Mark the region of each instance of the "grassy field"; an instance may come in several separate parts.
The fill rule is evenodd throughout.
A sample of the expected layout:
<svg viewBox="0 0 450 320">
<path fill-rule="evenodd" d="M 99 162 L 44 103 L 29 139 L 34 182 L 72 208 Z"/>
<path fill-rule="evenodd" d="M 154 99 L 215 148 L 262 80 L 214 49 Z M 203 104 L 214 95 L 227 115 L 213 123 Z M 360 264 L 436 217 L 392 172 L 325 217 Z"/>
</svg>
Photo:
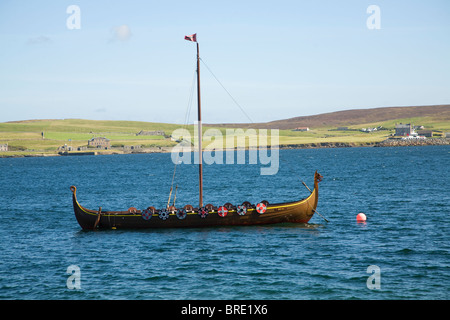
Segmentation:
<svg viewBox="0 0 450 320">
<path fill-rule="evenodd" d="M 74 119 L 66 119 L 62 120 L 34 120 L 0 123 L 0 144 L 8 143 L 9 151 L 5 152 L 0 152 L 0 156 L 53 155 L 58 153 L 57 148 L 66 144 L 74 148 L 87 146 L 87 141 L 93 137 L 105 137 L 111 140 L 112 152 L 124 153 L 123 146 L 134 146 L 138 145 L 145 149 L 154 150 L 173 147 L 178 143 L 169 138 L 174 130 L 183 127 L 176 124 L 156 123 L 132 121 L 101 121 Z M 416 117 L 349 125 L 347 130 L 339 130 L 335 127 L 328 126 L 312 128 L 306 132 L 287 130 L 279 130 L 279 145 L 299 145 L 329 143 L 346 143 L 354 145 L 365 145 L 383 141 L 393 133 L 396 123 L 407 123 L 411 122 L 417 125 L 423 125 L 426 129 L 434 131 L 438 135 L 445 132 L 450 132 L 450 122 L 434 117 Z M 209 141 L 205 138 L 204 147 L 219 148 L 226 146 L 225 136 L 227 128 L 222 127 L 203 126 L 204 136 L 208 137 L 208 133 L 220 132 L 223 138 L 215 136 Z M 166 136 L 154 135 L 155 136 L 136 135 L 140 130 L 150 131 L 161 130 L 165 132 Z M 249 146 L 249 140 L 244 138 L 245 134 L 251 133 L 245 129 L 236 140 L 239 146 Z M 368 133 L 359 131 L 358 129 L 381 126 L 386 129 Z M 187 127 L 193 137 L 194 130 L 193 126 Z M 99 151 L 94 148 L 87 151 Z"/>
<path fill-rule="evenodd" d="M 9 148 L 9 152 L 0 152 L 0 155 L 19 155 L 30 154 L 30 155 L 42 153 L 47 154 L 56 154 L 59 147 L 65 144 L 74 148 L 81 147 L 86 147 L 89 139 L 93 137 L 105 137 L 111 140 L 111 145 L 119 147 L 140 145 L 146 147 L 161 147 L 175 145 L 171 140 L 159 135 L 135 135 L 142 130 L 149 131 L 162 130 L 170 134 L 174 129 L 178 128 L 178 125 L 129 121 L 100 121 L 73 119 L 67 119 L 63 120 L 34 120 L 14 122 L 0 123 L 0 144 L 8 143 Z"/>
</svg>

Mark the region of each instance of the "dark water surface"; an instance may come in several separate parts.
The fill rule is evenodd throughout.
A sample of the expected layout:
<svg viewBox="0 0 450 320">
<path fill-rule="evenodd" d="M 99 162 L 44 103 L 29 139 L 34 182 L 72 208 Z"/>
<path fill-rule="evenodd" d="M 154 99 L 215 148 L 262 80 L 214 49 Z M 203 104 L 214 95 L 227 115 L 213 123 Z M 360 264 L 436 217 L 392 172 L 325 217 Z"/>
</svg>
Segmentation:
<svg viewBox="0 0 450 320">
<path fill-rule="evenodd" d="M 431 146 L 427 147 L 280 150 L 280 171 L 274 176 L 260 176 L 260 165 L 204 165 L 205 203 L 216 204 L 268 201 L 272 203 L 297 200 L 309 195 L 301 180 L 313 188 L 313 174 L 316 169 L 325 177 L 320 186 L 318 211 L 328 219 L 329 224 L 316 214 L 308 225 L 276 225 L 272 226 L 130 231 L 115 230 L 91 232 L 81 231 L 73 213 L 69 185 L 77 185 L 79 203 L 91 209 L 120 210 L 133 206 L 142 209 L 150 206 L 163 207 L 167 202 L 174 167 L 169 154 L 157 154 L 0 159 L 1 178 L 0 183 L 0 299 L 449 299 L 450 277 L 449 241 L 450 167 L 450 146 Z M 197 204 L 197 166 L 180 164 L 177 168 L 177 205 Z M 72 265 L 80 267 L 81 290 L 67 288 L 67 268 Z M 372 265 L 379 267 L 380 289 L 369 289 L 367 268 Z M 365 212 L 369 220 L 364 224 L 358 224 L 355 219 L 358 212 Z"/>
</svg>

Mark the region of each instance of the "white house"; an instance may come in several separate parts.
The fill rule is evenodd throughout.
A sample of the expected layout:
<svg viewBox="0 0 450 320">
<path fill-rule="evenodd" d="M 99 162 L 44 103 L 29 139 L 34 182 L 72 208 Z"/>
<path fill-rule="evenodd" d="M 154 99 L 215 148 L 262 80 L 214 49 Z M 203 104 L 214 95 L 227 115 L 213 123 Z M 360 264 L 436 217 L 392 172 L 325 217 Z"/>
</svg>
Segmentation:
<svg viewBox="0 0 450 320">
<path fill-rule="evenodd" d="M 308 131 L 310 130 L 309 127 L 298 127 L 292 130 L 293 131 L 305 131 L 303 132 Z"/>
</svg>

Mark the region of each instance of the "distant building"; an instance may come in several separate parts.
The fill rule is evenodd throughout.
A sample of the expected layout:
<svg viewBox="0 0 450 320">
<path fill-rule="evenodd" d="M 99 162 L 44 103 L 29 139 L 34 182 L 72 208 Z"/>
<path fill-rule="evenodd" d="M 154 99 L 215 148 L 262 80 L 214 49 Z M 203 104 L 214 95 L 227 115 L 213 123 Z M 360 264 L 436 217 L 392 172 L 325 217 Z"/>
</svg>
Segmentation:
<svg viewBox="0 0 450 320">
<path fill-rule="evenodd" d="M 376 131 L 380 128 L 382 127 L 374 127 L 372 128 L 363 128 L 359 130 L 362 132 L 364 132 L 369 133 L 375 131 Z"/>
<path fill-rule="evenodd" d="M 445 135 L 446 138 L 450 138 L 450 132 L 446 132 Z"/>
<path fill-rule="evenodd" d="M 379 127 L 365 128 L 360 129 L 360 131 L 368 133 L 380 130 L 384 129 L 383 128 L 382 126 L 377 126 Z"/>
<path fill-rule="evenodd" d="M 431 130 L 418 130 L 418 135 L 426 137 L 432 137 L 433 135 L 433 131 Z"/>
<path fill-rule="evenodd" d="M 157 135 L 164 136 L 165 134 L 165 132 L 160 130 L 154 131 L 146 131 L 142 130 L 136 134 L 137 136 L 140 135 L 154 135 L 159 136 Z"/>
<path fill-rule="evenodd" d="M 414 135 L 416 134 L 414 130 L 414 128 L 412 124 L 405 124 L 399 123 L 401 124 L 396 124 L 395 131 L 395 136 L 405 136 Z"/>
<path fill-rule="evenodd" d="M 138 150 L 142 148 L 142 146 L 140 145 L 133 145 L 131 146 L 123 146 L 123 148 L 125 151 L 130 150 Z"/>
<path fill-rule="evenodd" d="M 8 144 L 7 143 L 5 144 L 0 144 L 0 151 L 8 151 Z"/>
<path fill-rule="evenodd" d="M 99 148 L 109 149 L 111 147 L 111 143 L 110 140 L 104 137 L 94 137 L 88 141 L 88 146 Z"/>
<path fill-rule="evenodd" d="M 310 127 L 298 127 L 292 130 L 293 131 L 303 131 L 303 132 L 311 130 L 308 128 Z"/>
<path fill-rule="evenodd" d="M 413 135 L 409 135 L 411 136 L 404 136 L 400 139 L 403 140 L 424 140 L 427 138 L 423 136 Z"/>
<path fill-rule="evenodd" d="M 73 151 L 73 147 L 71 146 L 67 146 L 69 145 L 65 144 L 62 146 L 58 147 L 58 151 Z"/>
</svg>

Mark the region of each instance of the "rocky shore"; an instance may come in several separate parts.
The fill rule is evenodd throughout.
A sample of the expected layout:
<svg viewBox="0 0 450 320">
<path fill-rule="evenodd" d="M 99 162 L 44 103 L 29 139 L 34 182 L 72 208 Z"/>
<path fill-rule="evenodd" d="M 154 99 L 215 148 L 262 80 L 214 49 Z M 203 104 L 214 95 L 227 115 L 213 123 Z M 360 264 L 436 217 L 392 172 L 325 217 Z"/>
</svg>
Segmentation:
<svg viewBox="0 0 450 320">
<path fill-rule="evenodd" d="M 278 147 L 281 149 L 301 149 L 324 148 L 337 148 L 360 147 L 391 147 L 414 146 L 444 145 L 450 145 L 450 138 L 434 138 L 422 140 L 416 139 L 410 139 L 406 140 L 398 139 L 397 138 L 393 139 L 390 138 L 380 142 L 357 143 L 331 142 L 314 143 L 304 144 L 283 144 Z"/>
<path fill-rule="evenodd" d="M 374 145 L 376 147 L 390 147 L 413 146 L 417 146 L 440 145 L 450 145 L 450 138 L 430 138 L 422 140 L 418 139 L 408 139 L 404 140 L 400 139 L 387 139 Z"/>
</svg>

